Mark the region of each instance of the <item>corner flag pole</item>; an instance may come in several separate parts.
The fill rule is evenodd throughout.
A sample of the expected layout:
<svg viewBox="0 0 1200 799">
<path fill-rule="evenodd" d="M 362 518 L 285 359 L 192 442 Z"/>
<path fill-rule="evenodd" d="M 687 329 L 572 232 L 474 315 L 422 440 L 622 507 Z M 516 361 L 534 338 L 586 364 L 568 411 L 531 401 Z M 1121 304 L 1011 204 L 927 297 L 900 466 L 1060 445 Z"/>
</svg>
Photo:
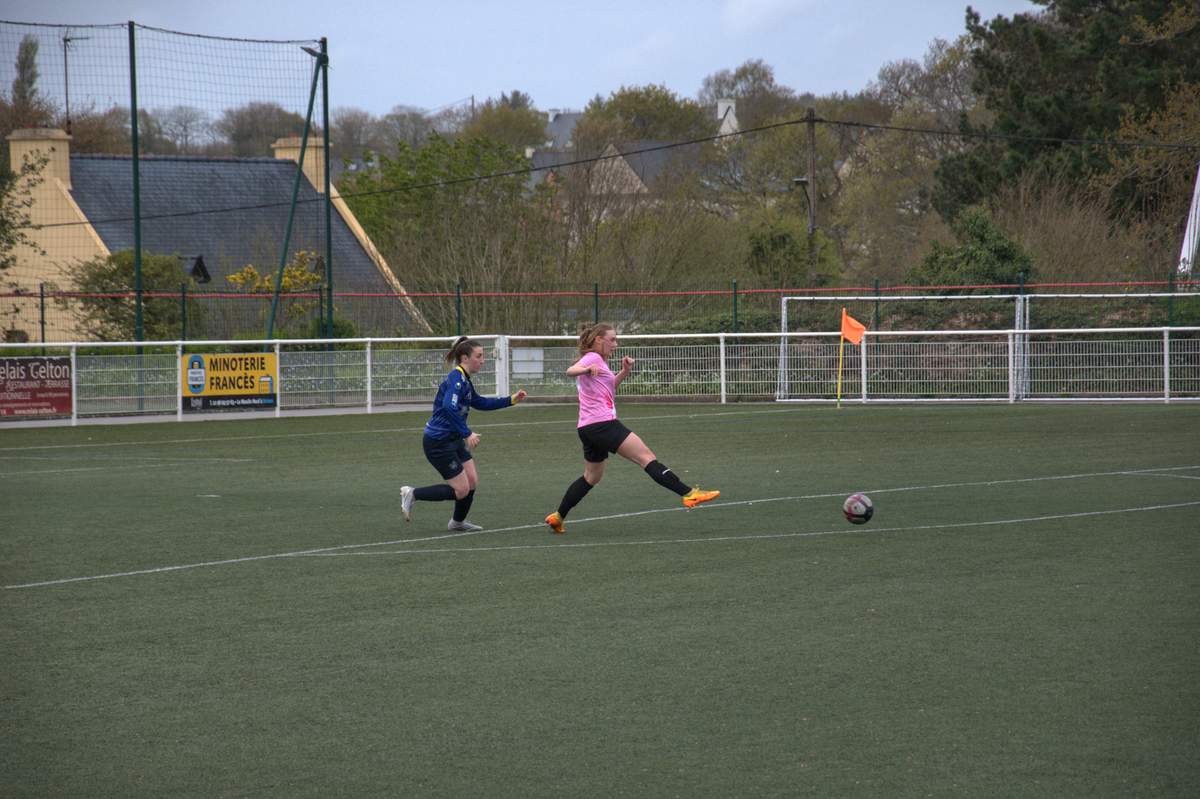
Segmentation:
<svg viewBox="0 0 1200 799">
<path fill-rule="evenodd" d="M 843 358 L 845 339 L 843 335 L 839 335 L 839 347 L 838 370 L 837 378 L 836 401 L 836 407 L 840 409 L 840 402 L 842 382 Z"/>
<path fill-rule="evenodd" d="M 845 340 L 849 339 L 855 345 L 862 346 L 862 337 L 866 330 L 865 326 L 847 314 L 844 306 L 842 310 L 840 330 L 837 384 L 837 407 L 840 408 Z"/>
</svg>

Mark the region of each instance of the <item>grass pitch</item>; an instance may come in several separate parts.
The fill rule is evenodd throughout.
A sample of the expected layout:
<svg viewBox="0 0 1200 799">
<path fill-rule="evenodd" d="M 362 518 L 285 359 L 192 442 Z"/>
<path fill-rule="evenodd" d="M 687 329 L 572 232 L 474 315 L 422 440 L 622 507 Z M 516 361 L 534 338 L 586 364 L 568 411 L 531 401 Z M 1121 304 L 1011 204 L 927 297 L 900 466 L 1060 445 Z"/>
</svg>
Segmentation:
<svg viewBox="0 0 1200 799">
<path fill-rule="evenodd" d="M 422 413 L 0 431 L 0 796 L 928 796 L 1195 796 L 1200 790 L 1200 405 L 853 407 L 623 405 L 621 416 L 684 481 L 722 489 L 721 499 L 693 511 L 620 458 L 554 537 L 540 522 L 583 466 L 571 407 L 530 406 L 473 416 L 481 484 L 470 519 L 488 528 L 478 535 L 447 534 L 450 504 L 418 503 L 411 525 L 399 517 L 398 486 L 438 481 L 419 450 Z M 875 500 L 875 520 L 855 528 L 840 518 L 841 498 L 858 489 Z"/>
</svg>

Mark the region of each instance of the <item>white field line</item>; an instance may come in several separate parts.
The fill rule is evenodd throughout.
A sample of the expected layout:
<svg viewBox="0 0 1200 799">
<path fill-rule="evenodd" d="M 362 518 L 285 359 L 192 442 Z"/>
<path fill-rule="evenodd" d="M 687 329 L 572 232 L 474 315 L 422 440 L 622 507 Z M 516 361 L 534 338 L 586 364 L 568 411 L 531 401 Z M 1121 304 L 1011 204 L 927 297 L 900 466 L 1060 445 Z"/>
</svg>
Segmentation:
<svg viewBox="0 0 1200 799">
<path fill-rule="evenodd" d="M 30 470 L 25 470 L 17 472 L 0 472 L 0 478 L 22 477 L 26 476 L 99 471 L 117 471 L 156 468 L 161 468 L 164 464 L 128 464 L 126 465 L 112 465 L 58 469 Z"/>
<path fill-rule="evenodd" d="M 200 462 L 247 462 L 253 460 L 246 458 L 223 458 L 211 457 L 199 458 L 147 456 L 116 454 L 117 455 L 90 455 L 86 457 L 85 462 L 115 461 L 119 462 L 136 461 L 185 462 L 191 463 Z M 70 455 L 63 457 L 20 455 L 0 455 L 0 460 L 23 461 L 66 462 L 76 462 L 81 459 Z"/>
<path fill-rule="evenodd" d="M 359 544 L 349 544 L 287 552 L 158 567 L 137 570 L 2 586 L 6 590 L 23 589 L 221 566 L 284 558 L 335 553 L 386 546 L 405 545 L 480 535 L 544 528 L 543 522 L 477 531 L 449 533 L 419 538 L 392 540 Z M 942 489 L 1110 476 L 1155 475 L 1159 472 L 1200 469 L 1200 465 L 1139 470 L 1128 470 L 1000 480 L 977 481 L 891 488 L 870 489 L 867 493 L 878 494 Z M 705 511 L 736 508 L 766 503 L 842 497 L 846 491 L 783 497 L 774 497 L 705 504 Z M 660 513 L 686 511 L 682 506 L 646 510 L 569 520 L 571 526 L 592 522 L 608 521 Z M 1092 512 L 1037 518 L 1044 519 L 1151 510 L 1200 505 L 1200 501 L 1131 509 Z M 976 523 L 961 523 L 956 526 L 971 526 L 1006 523 L 1018 523 L 1019 519 Z M 935 529 L 955 525 L 894 529 Z M 880 533 L 891 528 L 872 528 Z"/>
<path fill-rule="evenodd" d="M 409 549 L 382 551 L 309 552 L 297 556 L 312 557 L 379 556 L 384 555 L 459 554 L 520 550 L 666 545 L 799 538 L 868 533 L 872 534 L 938 530 L 1018 524 L 1127 513 L 1146 512 L 1200 505 L 1200 500 L 1169 504 L 1018 518 L 945 524 L 876 528 L 868 529 L 864 526 L 817 531 L 762 534 L 755 534 L 652 540 L 567 543 L 426 549 Z"/>
<path fill-rule="evenodd" d="M 1192 480 L 1200 480 L 1200 476 L 1176 474 L 1166 474 L 1152 473 L 1147 476 L 1170 478 Z"/>
<path fill-rule="evenodd" d="M 210 458 L 199 458 L 195 459 L 173 458 L 154 459 L 150 458 L 134 457 L 135 461 L 151 460 L 151 463 L 131 463 L 111 462 L 104 465 L 49 469 L 26 469 L 14 472 L 0 472 L 0 478 L 23 477 L 33 475 L 41 475 L 99 471 L 118 471 L 177 466 L 188 466 L 200 463 L 250 463 L 254 459 Z M 57 460 L 61 462 L 67 459 L 38 459 L 42 460 Z"/>
<path fill-rule="evenodd" d="M 188 444 L 216 442 L 303 438 L 368 434 L 415 433 L 421 432 L 424 428 L 422 424 L 414 427 L 378 428 L 358 430 L 321 431 L 301 433 L 207 437 L 179 439 L 44 445 L 0 448 L 0 452 L 15 452 L 49 450 Z M 748 410 L 692 414 L 680 413 L 639 416 L 622 416 L 623 421 L 636 422 L 651 420 L 686 420 L 715 417 L 795 413 L 806 409 L 798 407 Z M 572 424 L 570 418 L 549 420 L 504 422 L 486 422 L 472 425 L 472 429 L 479 430 L 498 428 Z"/>
</svg>

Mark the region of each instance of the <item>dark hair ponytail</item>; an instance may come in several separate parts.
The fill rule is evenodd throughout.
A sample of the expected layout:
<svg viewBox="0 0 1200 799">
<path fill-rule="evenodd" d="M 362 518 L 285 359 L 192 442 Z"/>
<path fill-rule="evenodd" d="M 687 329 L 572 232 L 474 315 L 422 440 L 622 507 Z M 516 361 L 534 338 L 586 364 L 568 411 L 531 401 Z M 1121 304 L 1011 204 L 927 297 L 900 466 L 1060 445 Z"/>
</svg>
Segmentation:
<svg viewBox="0 0 1200 799">
<path fill-rule="evenodd" d="M 482 344 L 465 336 L 460 336 L 454 343 L 443 359 L 449 364 L 455 365 L 459 364 L 464 357 L 468 357 L 476 348 L 482 348 Z"/>
</svg>

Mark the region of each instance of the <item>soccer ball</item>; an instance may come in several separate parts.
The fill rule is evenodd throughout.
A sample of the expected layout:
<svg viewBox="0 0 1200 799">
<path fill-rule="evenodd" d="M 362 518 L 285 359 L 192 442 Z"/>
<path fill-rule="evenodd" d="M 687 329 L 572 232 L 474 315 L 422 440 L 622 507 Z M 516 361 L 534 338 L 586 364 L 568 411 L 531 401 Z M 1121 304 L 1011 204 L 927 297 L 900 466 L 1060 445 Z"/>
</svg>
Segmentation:
<svg viewBox="0 0 1200 799">
<path fill-rule="evenodd" d="M 873 505 L 869 497 L 861 493 L 855 493 L 846 498 L 843 504 L 843 511 L 846 518 L 851 524 L 864 524 L 872 518 L 874 511 Z"/>
</svg>

